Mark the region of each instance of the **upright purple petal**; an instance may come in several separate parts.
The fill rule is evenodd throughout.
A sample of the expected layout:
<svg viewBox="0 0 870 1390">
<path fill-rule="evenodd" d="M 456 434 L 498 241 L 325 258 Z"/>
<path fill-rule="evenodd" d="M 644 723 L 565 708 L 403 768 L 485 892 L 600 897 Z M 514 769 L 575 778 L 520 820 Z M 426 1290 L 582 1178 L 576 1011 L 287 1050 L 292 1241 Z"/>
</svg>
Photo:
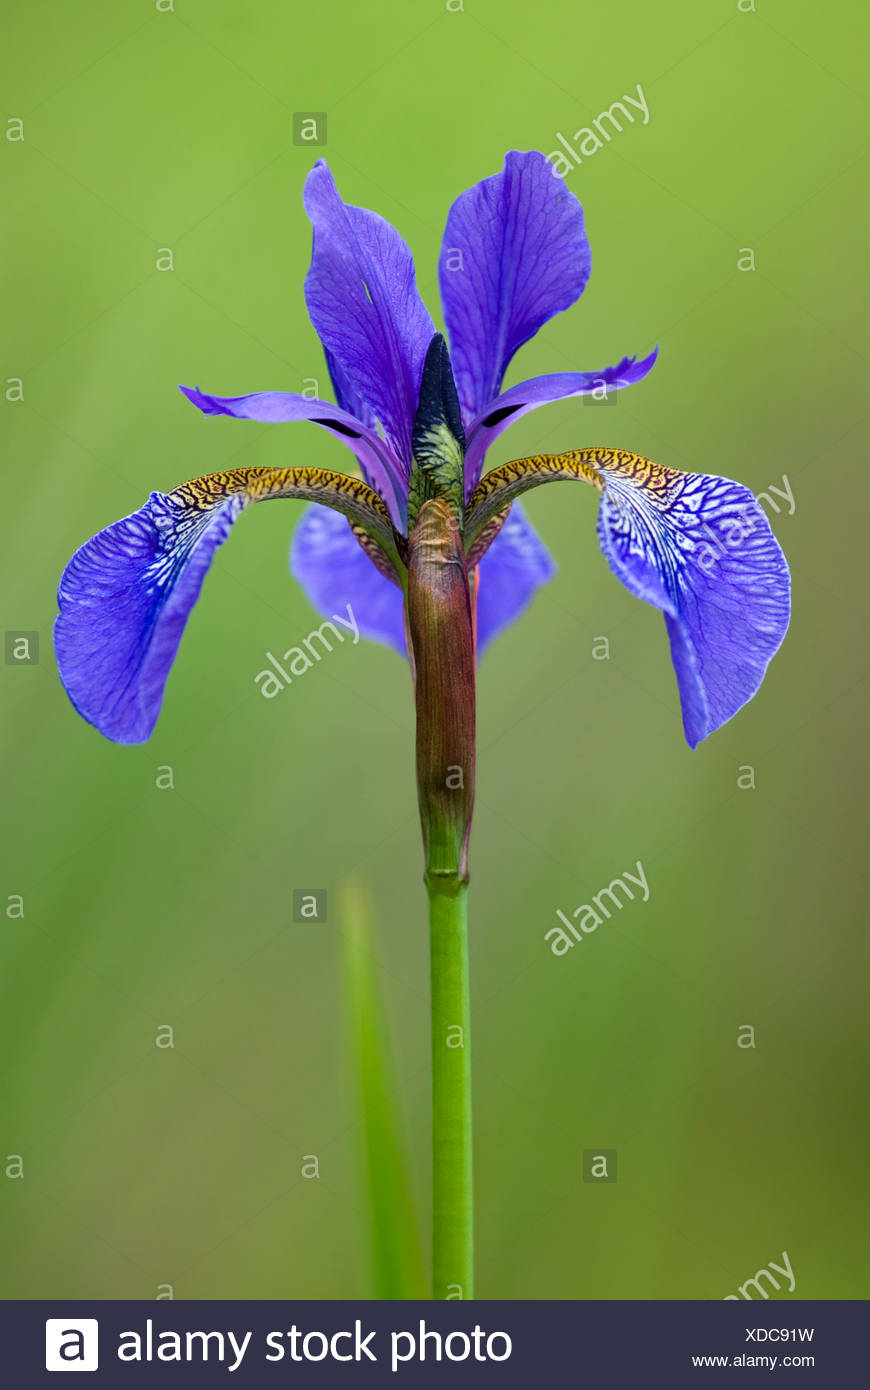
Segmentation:
<svg viewBox="0 0 870 1390">
<path fill-rule="evenodd" d="M 585 233 L 582 206 L 542 153 L 509 151 L 502 172 L 482 181 L 458 197 L 449 212 L 440 259 L 439 280 L 452 361 L 466 428 L 499 392 L 510 359 L 553 315 L 571 306 L 583 291 L 590 273 L 590 251 Z"/>
<path fill-rule="evenodd" d="M 208 395 L 195 388 L 180 386 L 182 393 L 206 415 L 223 414 L 235 418 L 271 423 L 306 421 L 318 424 L 352 450 L 359 462 L 366 480 L 386 502 L 395 523 L 403 529 L 406 517 L 407 487 L 404 467 L 388 442 L 384 440 L 358 416 L 327 401 L 294 393 L 275 391 L 261 392 L 235 397 Z"/>
<path fill-rule="evenodd" d="M 486 452 L 495 439 L 525 414 L 541 406 L 566 398 L 587 395 L 606 395 L 613 391 L 636 383 L 644 378 L 655 365 L 658 348 L 640 361 L 628 356 L 615 366 L 605 368 L 597 372 L 573 373 L 555 373 L 533 378 L 510 388 L 489 402 L 470 425 L 465 463 L 466 490 L 469 495 L 479 480 Z"/>
<path fill-rule="evenodd" d="M 769 662 L 783 640 L 789 621 L 790 589 L 788 566 L 761 507 L 748 489 L 728 479 L 694 473 L 682 473 L 636 458 L 631 465 L 611 468 L 603 461 L 604 487 L 598 521 L 599 542 L 610 567 L 631 592 L 664 612 L 680 695 L 686 738 L 692 748 L 734 715 L 757 691 Z"/>
<path fill-rule="evenodd" d="M 340 197 L 328 166 L 320 159 L 306 179 L 304 203 L 314 229 L 312 262 L 304 285 L 309 314 L 329 359 L 337 366 L 346 393 L 365 405 L 369 413 L 361 417 L 369 424 L 376 419 L 407 472 L 411 462 L 411 438 L 424 359 L 435 328 L 417 290 L 413 260 L 407 245 L 387 221 L 370 211 L 345 204 Z"/>
<path fill-rule="evenodd" d="M 369 432 L 377 436 L 377 418 L 369 403 L 359 396 L 353 384 L 340 364 L 328 350 L 323 350 L 336 400 L 339 406 L 343 411 L 361 421 Z"/>
<path fill-rule="evenodd" d="M 188 618 L 214 554 L 245 504 L 242 495 L 229 496 L 215 506 L 200 508 L 161 493 L 154 493 L 140 510 L 99 533 L 78 550 L 63 572 L 58 593 L 59 615 L 55 623 L 54 640 L 59 673 L 71 701 L 82 716 L 108 738 L 124 744 L 144 742 L 151 734 L 159 713 L 166 681 Z"/>
<path fill-rule="evenodd" d="M 477 599 L 477 643 L 479 655 L 510 624 L 518 618 L 528 605 L 539 587 L 550 580 L 556 572 L 555 563 L 528 520 L 520 504 L 515 502 L 503 527 L 479 562 L 480 575 Z"/>
<path fill-rule="evenodd" d="M 336 613 L 347 621 L 355 621 L 361 636 L 391 647 L 406 656 L 402 590 L 376 568 L 355 538 L 346 519 L 328 507 L 313 504 L 306 509 L 293 534 L 290 551 L 290 569 L 316 610 L 326 619 L 333 619 Z"/>
</svg>

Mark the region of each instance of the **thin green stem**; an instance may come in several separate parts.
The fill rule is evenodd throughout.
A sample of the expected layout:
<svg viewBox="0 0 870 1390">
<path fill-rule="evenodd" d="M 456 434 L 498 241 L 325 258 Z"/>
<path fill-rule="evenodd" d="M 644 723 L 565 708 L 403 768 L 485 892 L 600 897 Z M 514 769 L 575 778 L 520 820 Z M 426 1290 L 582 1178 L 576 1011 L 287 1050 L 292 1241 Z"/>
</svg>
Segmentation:
<svg viewBox="0 0 870 1390">
<path fill-rule="evenodd" d="M 468 1299 L 473 1297 L 473 1223 L 471 1074 L 467 913 L 467 885 L 455 878 L 431 876 L 427 881 L 430 909 L 433 1136 L 433 1298 L 440 1300 L 449 1298 Z"/>
</svg>

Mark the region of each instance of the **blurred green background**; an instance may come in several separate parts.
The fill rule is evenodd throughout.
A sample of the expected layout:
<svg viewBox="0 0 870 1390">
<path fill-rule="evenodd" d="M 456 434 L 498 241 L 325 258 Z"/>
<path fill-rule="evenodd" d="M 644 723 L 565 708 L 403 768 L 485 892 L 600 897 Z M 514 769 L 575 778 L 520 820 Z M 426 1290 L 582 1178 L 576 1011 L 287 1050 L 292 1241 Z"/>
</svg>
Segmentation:
<svg viewBox="0 0 870 1390">
<path fill-rule="evenodd" d="M 500 440 L 489 461 L 592 443 L 617 444 L 673 465 L 735 476 L 758 492 L 788 482 L 795 504 L 770 515 L 794 571 L 794 626 L 756 701 L 694 753 L 685 746 L 662 620 L 613 580 L 595 544 L 595 495 L 580 488 L 536 491 L 527 509 L 559 562 L 559 575 L 480 667 L 480 787 L 471 852 L 479 1296 L 721 1299 L 786 1250 L 800 1298 L 858 1297 L 868 1292 L 859 1224 L 866 1192 L 866 579 L 868 476 L 859 452 L 866 421 L 866 102 L 861 92 L 866 6 L 792 0 L 625 0 L 615 9 L 574 0 L 284 4 L 282 0 L 33 0 L 4 18 L 2 431 L 4 460 L 3 630 L 39 632 L 38 664 L 3 664 L 1 1291 L 10 1297 L 222 1297 L 360 1297 L 370 1291 L 337 909 L 340 882 L 353 873 L 369 883 L 401 1107 L 424 1230 L 429 1200 L 427 949 L 407 670 L 389 650 L 349 643 L 268 703 L 253 682 L 267 649 L 282 650 L 312 630 L 315 615 L 286 571 L 296 503 L 255 509 L 217 558 L 185 637 L 154 739 L 139 748 L 112 747 L 73 713 L 56 676 L 50 643 L 58 575 L 76 546 L 157 490 L 232 463 L 348 465 L 351 456 L 317 429 L 204 419 L 175 390 L 179 381 L 227 394 L 329 383 L 301 293 L 311 242 L 300 189 L 314 157 L 327 156 L 345 198 L 387 215 L 414 247 L 421 289 L 437 319 L 436 255 L 449 202 L 516 147 L 549 150 L 641 83 L 650 110 L 567 177 L 585 205 L 594 271 L 583 300 L 522 351 L 509 380 L 552 370 L 595 369 L 661 343 L 653 375 L 609 403 L 567 403 L 534 413 Z M 651 890 L 559 960 L 543 933 L 639 859 Z M 293 889 L 326 889 L 327 924 L 293 924 Z M 326 148 L 293 145 L 293 112 L 326 112 Z M 617 1149 L 617 1182 L 583 1183 L 582 1151 Z M 302 1177 L 304 1155 L 317 1155 L 319 1178 Z"/>
</svg>

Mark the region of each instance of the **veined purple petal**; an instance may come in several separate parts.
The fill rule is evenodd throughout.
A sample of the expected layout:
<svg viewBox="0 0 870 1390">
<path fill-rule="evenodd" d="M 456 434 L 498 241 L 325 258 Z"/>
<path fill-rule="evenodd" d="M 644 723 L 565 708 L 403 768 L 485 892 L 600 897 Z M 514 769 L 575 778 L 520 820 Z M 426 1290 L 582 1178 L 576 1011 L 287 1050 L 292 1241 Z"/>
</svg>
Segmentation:
<svg viewBox="0 0 870 1390">
<path fill-rule="evenodd" d="M 196 388 L 180 386 L 182 393 L 206 415 L 223 414 L 235 418 L 271 423 L 306 421 L 318 424 L 353 451 L 359 462 L 365 479 L 385 501 L 397 526 L 404 529 L 407 507 L 407 486 L 405 470 L 389 444 L 357 416 L 327 401 L 290 392 L 270 391 L 232 397 L 209 395 Z"/>
<path fill-rule="evenodd" d="M 72 702 L 81 715 L 111 740 L 126 744 L 144 742 L 151 734 L 159 713 L 166 681 L 188 618 L 214 554 L 244 506 L 244 499 L 236 494 L 209 508 L 197 508 L 155 491 L 143 508 L 96 535 L 77 551 L 62 574 L 58 594 L 59 614 L 53 632 L 59 675 Z"/>
<path fill-rule="evenodd" d="M 505 523 L 479 563 L 480 576 L 477 600 L 477 645 L 479 655 L 510 624 L 518 618 L 528 605 L 539 587 L 550 580 L 556 572 L 555 563 L 527 518 L 520 504 L 515 502 Z"/>
<path fill-rule="evenodd" d="M 339 363 L 328 350 L 323 350 L 336 400 L 341 409 L 364 423 L 368 431 L 377 436 L 377 419 L 367 402 L 356 393 L 353 385 Z"/>
<path fill-rule="evenodd" d="M 453 367 L 466 428 L 499 392 L 510 358 L 555 314 L 570 307 L 582 293 L 590 273 L 590 254 L 580 202 L 554 172 L 554 166 L 540 152 L 508 152 L 502 172 L 486 179 L 459 196 L 451 208 L 446 225 L 439 267 L 440 287 Z"/>
<path fill-rule="evenodd" d="M 314 228 L 312 260 L 304 287 L 310 318 L 329 358 L 338 368 L 347 392 L 368 407 L 368 421 L 377 420 L 407 474 L 411 458 L 411 440 L 424 359 L 435 328 L 417 290 L 413 259 L 405 242 L 388 222 L 373 212 L 342 203 L 327 164 L 319 159 L 305 182 L 304 204 Z"/>
<path fill-rule="evenodd" d="M 519 383 L 489 402 L 471 424 L 468 434 L 468 445 L 465 462 L 466 490 L 469 495 L 479 480 L 486 451 L 497 437 L 525 414 L 541 406 L 570 397 L 595 394 L 602 395 L 638 382 L 650 372 L 656 361 L 658 347 L 640 361 L 627 356 L 618 364 L 596 372 L 547 374 Z"/>
<path fill-rule="evenodd" d="M 612 570 L 631 592 L 664 612 L 679 691 L 687 741 L 693 747 L 733 716 L 757 691 L 769 662 L 783 640 L 789 621 L 790 583 L 786 560 L 760 505 L 746 487 L 727 479 L 695 473 L 682 473 L 637 459 L 632 470 L 602 468 L 605 482 L 598 522 L 599 543 Z"/>
<path fill-rule="evenodd" d="M 330 620 L 336 614 L 350 620 L 349 604 L 360 634 L 370 640 L 392 647 L 402 655 L 406 655 L 402 591 L 376 568 L 354 536 L 346 519 L 328 507 L 313 504 L 306 508 L 293 533 L 290 551 L 290 570 L 319 614 Z"/>
</svg>

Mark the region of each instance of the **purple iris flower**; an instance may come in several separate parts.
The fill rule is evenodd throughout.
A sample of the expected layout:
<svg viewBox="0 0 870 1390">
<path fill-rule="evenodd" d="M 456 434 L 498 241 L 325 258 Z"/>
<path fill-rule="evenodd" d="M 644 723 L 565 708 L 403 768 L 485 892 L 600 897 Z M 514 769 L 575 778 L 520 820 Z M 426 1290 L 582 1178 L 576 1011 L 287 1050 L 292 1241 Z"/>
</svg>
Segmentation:
<svg viewBox="0 0 870 1390">
<path fill-rule="evenodd" d="M 312 261 L 304 287 L 310 317 L 324 348 L 336 403 L 278 390 L 225 398 L 182 386 L 185 395 L 206 414 L 273 422 L 314 421 L 355 454 L 362 480 L 317 469 L 240 469 L 195 480 L 167 494 L 153 493 L 143 508 L 99 533 L 76 553 L 61 578 L 55 644 L 61 678 L 77 710 L 107 737 L 124 744 L 144 741 L 155 726 L 171 664 L 215 550 L 249 502 L 286 495 L 311 501 L 292 538 L 290 570 L 326 618 L 350 603 L 362 635 L 406 652 L 406 542 L 422 497 L 444 493 L 445 456 L 458 457 L 461 497 L 457 503 L 476 615 L 478 653 L 522 612 L 555 565 L 515 499 L 522 491 L 547 480 L 580 478 L 601 490 L 598 538 L 611 569 L 630 591 L 664 612 L 688 741 L 693 746 L 732 716 L 756 691 L 789 623 L 789 577 L 784 557 L 756 500 L 746 488 L 729 480 L 666 468 L 614 449 L 591 449 L 521 461 L 482 475 L 487 449 L 510 424 L 532 409 L 564 398 L 619 389 L 648 375 L 657 353 L 596 371 L 551 373 L 502 390 L 505 373 L 515 353 L 552 317 L 578 300 L 588 280 L 591 258 L 580 204 L 542 154 L 510 152 L 501 171 L 460 195 L 449 211 L 438 272 L 449 353 L 417 291 L 412 254 L 394 228 L 377 214 L 342 203 L 328 165 L 319 160 L 306 180 L 304 202 L 314 230 Z"/>
</svg>

